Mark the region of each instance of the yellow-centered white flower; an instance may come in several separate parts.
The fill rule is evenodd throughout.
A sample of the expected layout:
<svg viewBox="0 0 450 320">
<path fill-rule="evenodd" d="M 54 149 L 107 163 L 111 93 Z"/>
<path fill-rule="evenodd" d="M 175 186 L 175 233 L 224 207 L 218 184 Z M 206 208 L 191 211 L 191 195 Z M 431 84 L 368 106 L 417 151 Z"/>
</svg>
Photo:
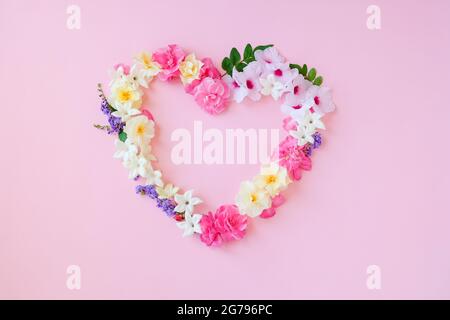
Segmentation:
<svg viewBox="0 0 450 320">
<path fill-rule="evenodd" d="M 182 81 L 184 85 L 189 84 L 200 77 L 200 71 L 203 64 L 200 60 L 196 59 L 195 54 L 192 53 L 187 56 L 186 57 L 179 67 L 180 75 Z"/>
<path fill-rule="evenodd" d="M 251 217 L 255 217 L 260 215 L 263 211 L 271 206 L 271 201 L 270 194 L 264 189 L 258 187 L 257 185 L 250 181 L 245 181 L 241 183 L 239 192 L 236 198 L 236 203 L 238 207 L 241 214 L 245 214 Z"/>
<path fill-rule="evenodd" d="M 168 184 L 163 187 L 157 187 L 156 189 L 158 193 L 158 198 L 162 199 L 173 198 L 175 194 L 179 191 L 179 188 L 172 185 L 172 184 Z"/>
<path fill-rule="evenodd" d="M 140 66 L 144 76 L 149 80 L 150 80 L 159 73 L 161 69 L 159 64 L 157 62 L 153 61 L 152 56 L 150 53 L 146 52 L 142 52 L 137 55 L 136 59 L 135 59 L 139 66 Z"/>
<path fill-rule="evenodd" d="M 150 141 L 154 136 L 154 121 L 150 120 L 144 115 L 139 115 L 128 120 L 124 128 L 124 131 L 127 135 L 127 139 L 139 146 L 141 146 L 143 150 L 148 150 L 147 147 Z"/>
<path fill-rule="evenodd" d="M 111 88 L 111 94 L 110 99 L 112 106 L 117 110 L 111 114 L 115 115 L 113 116 L 120 117 L 123 121 L 127 121 L 130 117 L 139 113 L 139 109 L 142 103 L 142 91 L 138 88 L 131 82 L 126 79 L 121 78 L 114 82 Z"/>
<path fill-rule="evenodd" d="M 261 170 L 259 175 L 255 177 L 255 183 L 258 187 L 263 189 L 267 191 L 272 197 L 275 196 L 285 189 L 291 181 L 290 180 L 286 168 L 277 164 L 275 162 L 261 166 Z"/>
</svg>

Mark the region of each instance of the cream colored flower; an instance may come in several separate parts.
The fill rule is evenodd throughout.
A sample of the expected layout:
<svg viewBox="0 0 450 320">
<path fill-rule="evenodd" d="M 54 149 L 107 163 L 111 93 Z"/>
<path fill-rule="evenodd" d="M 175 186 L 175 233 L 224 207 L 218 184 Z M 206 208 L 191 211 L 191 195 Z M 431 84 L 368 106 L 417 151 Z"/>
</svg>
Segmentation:
<svg viewBox="0 0 450 320">
<path fill-rule="evenodd" d="M 123 163 L 124 167 L 128 169 L 129 171 L 129 178 L 131 179 L 135 179 L 139 177 L 147 178 L 148 174 L 152 171 L 152 168 L 150 163 L 146 158 L 141 155 L 137 155 L 132 154 L 128 158 L 124 159 Z"/>
<path fill-rule="evenodd" d="M 238 207 L 241 214 L 245 214 L 251 217 L 255 217 L 260 215 L 264 209 L 270 208 L 271 204 L 271 200 L 270 195 L 265 189 L 260 188 L 255 184 L 249 181 L 245 181 L 241 183 L 239 192 L 236 199 L 236 203 Z"/>
<path fill-rule="evenodd" d="M 174 186 L 171 184 L 167 184 L 166 186 L 162 187 L 157 187 L 156 189 L 158 193 L 159 196 L 157 196 L 161 199 L 173 198 L 175 194 L 179 191 L 179 188 Z"/>
<path fill-rule="evenodd" d="M 179 69 L 181 76 L 180 76 L 182 81 L 184 85 L 189 84 L 200 77 L 200 71 L 203 64 L 201 61 L 196 59 L 195 54 L 191 53 L 193 54 L 188 55 L 181 64 L 180 63 Z"/>
<path fill-rule="evenodd" d="M 285 189 L 291 181 L 290 180 L 286 168 L 275 163 L 270 163 L 261 167 L 261 170 L 259 175 L 255 177 L 255 183 L 258 187 L 263 189 L 267 191 L 272 197 L 277 195 L 281 191 Z"/>
<path fill-rule="evenodd" d="M 145 176 L 147 179 L 146 183 L 149 185 L 163 186 L 162 178 L 162 174 L 161 171 L 157 170 L 149 170 L 146 176 Z"/>
<path fill-rule="evenodd" d="M 117 111 L 113 112 L 113 115 L 119 117 L 124 121 L 125 121 L 130 117 L 139 113 L 138 109 L 139 109 L 142 103 L 142 97 L 143 93 L 140 89 L 135 87 L 131 82 L 126 79 L 119 79 L 113 83 L 111 87 L 111 93 L 110 100 L 113 106 Z"/>
<path fill-rule="evenodd" d="M 136 61 L 142 69 L 143 75 L 149 80 L 150 80 L 159 73 L 161 69 L 159 64 L 157 62 L 153 61 L 152 56 L 150 53 L 146 52 L 141 52 L 135 59 Z"/>
<path fill-rule="evenodd" d="M 154 122 L 143 115 L 139 115 L 128 120 L 124 128 L 124 131 L 127 135 L 127 139 L 139 146 L 146 151 L 148 150 L 146 146 L 154 136 Z"/>
</svg>

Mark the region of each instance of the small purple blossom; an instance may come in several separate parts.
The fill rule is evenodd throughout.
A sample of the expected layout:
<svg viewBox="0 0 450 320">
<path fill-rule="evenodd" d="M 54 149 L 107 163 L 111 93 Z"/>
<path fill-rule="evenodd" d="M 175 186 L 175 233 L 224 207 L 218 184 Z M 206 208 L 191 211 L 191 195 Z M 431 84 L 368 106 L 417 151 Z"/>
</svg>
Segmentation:
<svg viewBox="0 0 450 320">
<path fill-rule="evenodd" d="M 101 105 L 101 109 L 102 113 L 108 116 L 108 118 L 111 114 L 111 110 L 109 104 L 106 99 L 102 99 Z"/>
<path fill-rule="evenodd" d="M 108 119 L 109 125 L 110 125 L 110 129 L 108 131 L 109 134 L 116 133 L 118 133 L 124 129 L 125 123 L 121 121 L 121 118 L 110 115 Z"/>
<path fill-rule="evenodd" d="M 154 186 L 152 185 L 139 185 L 137 186 L 136 187 L 136 193 L 148 196 L 153 199 L 158 199 L 158 194 Z"/>
<path fill-rule="evenodd" d="M 320 133 L 318 132 L 316 132 L 313 134 L 314 142 L 312 145 L 313 149 L 315 149 L 319 147 L 322 143 L 322 139 Z"/>
<path fill-rule="evenodd" d="M 174 212 L 175 204 L 172 199 L 159 199 L 158 197 L 157 202 L 157 207 L 163 210 L 168 216 L 173 217 L 176 213 Z"/>
<path fill-rule="evenodd" d="M 313 149 L 311 145 L 312 144 L 307 143 L 309 144 L 304 145 L 303 150 L 304 154 L 309 157 L 312 155 L 312 151 Z"/>
</svg>

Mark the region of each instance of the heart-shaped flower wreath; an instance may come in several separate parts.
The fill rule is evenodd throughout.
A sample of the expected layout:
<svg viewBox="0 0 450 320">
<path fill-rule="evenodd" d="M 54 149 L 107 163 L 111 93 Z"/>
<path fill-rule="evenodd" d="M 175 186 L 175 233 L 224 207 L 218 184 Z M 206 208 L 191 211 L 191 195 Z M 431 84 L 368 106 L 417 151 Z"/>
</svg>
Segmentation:
<svg viewBox="0 0 450 320">
<path fill-rule="evenodd" d="M 118 64 L 114 68 L 110 85 L 110 96 L 106 97 L 99 83 L 98 89 L 102 100 L 100 109 L 108 118 L 108 125 L 97 127 L 117 136 L 115 158 L 121 159 L 131 179 L 145 181 L 145 185 L 137 185 L 136 192 L 154 199 L 158 207 L 177 221 L 177 225 L 184 230 L 183 236 L 200 235 L 201 241 L 208 245 L 219 245 L 224 242 L 244 238 L 249 217 L 269 218 L 275 215 L 277 209 L 285 200 L 281 193 L 291 182 L 300 180 L 302 170 L 311 170 L 311 153 L 321 145 L 321 135 L 316 129 L 326 129 L 321 119 L 323 115 L 335 109 L 329 88 L 322 86 L 322 77 L 317 75 L 316 69 L 288 63 L 271 44 L 254 47 L 247 43 L 242 56 L 236 48 L 231 49 L 230 56 L 223 59 L 222 64 L 225 73 L 221 74 L 208 57 L 198 61 L 194 53 L 186 54 L 177 44 L 156 50 L 153 54 L 143 52 L 136 57 L 133 65 Z M 153 168 L 152 163 L 157 159 L 152 155 L 150 143 L 155 131 L 155 121 L 151 113 L 142 106 L 143 89 L 156 75 L 162 82 L 180 78 L 186 90 L 205 111 L 213 115 L 223 112 L 231 98 L 239 103 L 247 97 L 257 102 L 262 95 L 270 96 L 275 100 L 284 99 L 280 110 L 288 116 L 283 120 L 283 127 L 288 133 L 273 154 L 271 162 L 262 166 L 259 174 L 250 181 L 242 181 L 236 200 L 236 204 L 222 205 L 213 213 L 199 214 L 194 211 L 194 207 L 203 201 L 193 195 L 192 189 L 181 194 L 178 187 L 163 182 L 161 172 Z"/>
</svg>

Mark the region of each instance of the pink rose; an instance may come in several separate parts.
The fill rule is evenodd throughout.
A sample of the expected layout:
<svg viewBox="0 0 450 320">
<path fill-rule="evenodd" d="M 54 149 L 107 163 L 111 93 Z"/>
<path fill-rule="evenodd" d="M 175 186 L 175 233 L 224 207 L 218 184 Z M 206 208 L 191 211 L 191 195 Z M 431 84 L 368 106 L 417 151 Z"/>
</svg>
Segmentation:
<svg viewBox="0 0 450 320">
<path fill-rule="evenodd" d="M 300 180 L 302 170 L 311 170 L 311 161 L 309 157 L 305 155 L 303 150 L 304 146 L 298 146 L 296 139 L 292 136 L 288 136 L 280 143 L 278 153 L 279 160 L 279 164 L 287 169 L 288 172 L 291 179 L 296 180 Z"/>
<path fill-rule="evenodd" d="M 282 205 L 285 201 L 285 197 L 280 194 L 272 198 L 272 204 L 270 208 L 263 210 L 261 214 L 260 215 L 261 218 L 265 218 L 265 219 L 273 217 L 276 213 L 276 209 Z"/>
<path fill-rule="evenodd" d="M 186 93 L 190 94 L 194 94 L 194 89 L 200 84 L 203 79 L 207 77 L 215 79 L 219 79 L 221 76 L 219 71 L 214 65 L 211 59 L 209 58 L 205 58 L 201 60 L 203 64 L 202 68 L 200 70 L 199 79 L 194 80 L 192 83 L 188 84 L 185 88 Z"/>
<path fill-rule="evenodd" d="M 158 49 L 156 52 L 154 52 L 152 57 L 154 61 L 158 63 L 161 67 L 161 71 L 158 75 L 159 79 L 165 81 L 170 80 L 179 75 L 179 65 L 184 60 L 185 54 L 183 50 L 177 45 L 170 45 L 166 47 Z"/>
<path fill-rule="evenodd" d="M 194 91 L 194 98 L 198 105 L 207 112 L 211 114 L 218 114 L 224 111 L 226 108 L 229 96 L 230 96 L 230 91 L 228 87 L 225 82 L 220 79 L 214 79 L 210 77 L 205 77 L 198 86 L 197 85 Z"/>
<path fill-rule="evenodd" d="M 202 242 L 209 246 L 214 245 L 216 246 L 225 241 L 238 240 L 244 237 L 247 224 L 247 216 L 240 214 L 236 205 L 222 205 L 216 210 L 215 214 L 209 212 L 208 215 L 203 216 L 200 222 L 202 233 L 200 236 Z"/>
</svg>

